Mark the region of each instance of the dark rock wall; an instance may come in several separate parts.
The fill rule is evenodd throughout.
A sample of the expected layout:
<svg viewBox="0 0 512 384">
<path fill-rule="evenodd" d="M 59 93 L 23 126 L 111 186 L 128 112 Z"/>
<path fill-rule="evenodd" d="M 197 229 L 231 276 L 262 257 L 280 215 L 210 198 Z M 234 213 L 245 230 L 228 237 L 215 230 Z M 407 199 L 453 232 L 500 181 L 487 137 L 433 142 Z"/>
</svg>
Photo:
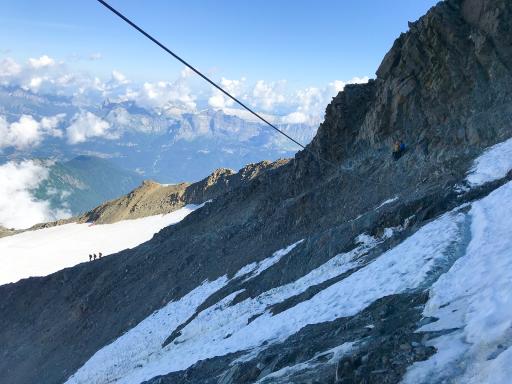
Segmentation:
<svg viewBox="0 0 512 384">
<path fill-rule="evenodd" d="M 368 84 L 348 86 L 345 91 L 339 94 L 327 108 L 325 120 L 311 146 L 325 157 L 334 160 L 355 156 L 364 148 L 380 149 L 390 147 L 395 138 L 403 139 L 414 151 L 439 160 L 451 157 L 454 150 L 478 150 L 508 136 L 510 131 L 509 119 L 512 113 L 512 66 L 512 41 L 510 4 L 505 1 L 478 0 L 464 1 L 449 0 L 439 4 L 416 22 L 410 24 L 410 31 L 401 35 L 386 55 L 377 71 L 377 78 Z"/>
</svg>

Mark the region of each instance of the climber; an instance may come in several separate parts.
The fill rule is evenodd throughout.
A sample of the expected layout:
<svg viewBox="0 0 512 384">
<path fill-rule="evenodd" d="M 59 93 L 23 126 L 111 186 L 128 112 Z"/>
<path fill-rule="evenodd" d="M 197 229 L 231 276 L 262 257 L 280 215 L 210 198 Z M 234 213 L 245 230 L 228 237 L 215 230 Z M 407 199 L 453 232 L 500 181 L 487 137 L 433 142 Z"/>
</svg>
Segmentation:
<svg viewBox="0 0 512 384">
<path fill-rule="evenodd" d="M 89 255 L 89 261 L 92 261 L 93 256 L 90 254 Z"/>
<path fill-rule="evenodd" d="M 100 251 L 98 255 L 99 259 L 103 258 L 102 257 L 102 253 Z"/>
<path fill-rule="evenodd" d="M 405 144 L 400 140 L 396 140 L 393 146 L 393 150 L 392 152 L 393 158 L 394 160 L 398 160 L 403 154 L 406 148 Z"/>
<path fill-rule="evenodd" d="M 93 260 L 96 260 L 97 256 L 94 252 L 93 256 Z"/>
</svg>

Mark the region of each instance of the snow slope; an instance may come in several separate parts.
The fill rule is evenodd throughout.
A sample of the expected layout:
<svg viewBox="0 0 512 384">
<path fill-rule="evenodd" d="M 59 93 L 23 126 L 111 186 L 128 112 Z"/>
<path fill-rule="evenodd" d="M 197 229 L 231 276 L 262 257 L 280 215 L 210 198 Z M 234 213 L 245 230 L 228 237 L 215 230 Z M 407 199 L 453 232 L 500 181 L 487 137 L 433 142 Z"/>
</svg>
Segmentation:
<svg viewBox="0 0 512 384">
<path fill-rule="evenodd" d="M 99 225 L 83 224 L 74 223 L 37 230 L 24 232 L 13 236 L 0 238 L 0 260 L 2 267 L 0 271 L 0 285 L 16 281 L 33 276 L 44 276 L 79 263 L 88 261 L 88 254 L 102 252 L 105 256 L 125 249 L 134 247 L 150 239 L 157 232 L 164 227 L 177 223 L 201 205 L 188 205 L 176 211 L 165 215 L 159 215 L 133 220 L 127 220 L 112 224 Z"/>
<path fill-rule="evenodd" d="M 139 383 L 156 376 L 185 369 L 198 361 L 235 352 L 243 352 L 250 356 L 262 348 L 284 340 L 309 324 L 315 324 L 353 315 L 364 309 L 376 300 L 390 294 L 405 292 L 423 285 L 445 264 L 450 264 L 465 221 L 464 214 L 455 211 L 446 214 L 426 225 L 413 235 L 397 246 L 366 265 L 357 261 L 382 240 L 368 238 L 351 251 L 337 256 L 294 282 L 274 288 L 254 298 L 248 298 L 234 305 L 233 300 L 240 291 L 232 293 L 198 314 L 182 329 L 179 336 L 163 348 L 162 343 L 185 318 L 197 308 L 196 290 L 205 291 L 201 299 L 206 299 L 212 291 L 209 287 L 222 287 L 228 278 L 224 276 L 212 282 L 207 282 L 178 301 L 172 302 L 146 319 L 112 343 L 99 351 L 69 379 L 67 383 Z M 329 279 L 352 270 L 352 274 L 319 292 L 311 298 L 275 315 L 270 310 L 270 306 L 281 302 Z M 243 278 L 245 272 L 254 278 L 251 271 L 261 271 L 252 266 L 243 268 L 244 273 L 236 274 L 234 278 Z M 290 250 L 289 247 L 270 256 L 269 260 Z M 171 309 L 184 305 L 189 307 L 186 311 Z"/>
<path fill-rule="evenodd" d="M 148 376 L 148 365 L 162 357 L 162 345 L 171 332 L 193 315 L 198 307 L 212 294 L 227 285 L 230 281 L 242 278 L 251 279 L 256 277 L 267 268 L 273 265 L 302 242 L 302 240 L 284 249 L 278 251 L 260 263 L 253 263 L 244 268 L 230 280 L 225 275 L 212 282 L 207 281 L 177 301 L 171 302 L 161 309 L 155 312 L 127 333 L 109 345 L 99 351 L 74 375 L 66 382 L 71 383 L 94 383 L 121 382 L 141 382 L 125 378 L 136 373 L 141 374 L 141 367 L 146 367 L 143 371 L 144 377 Z M 173 366 L 186 364 L 190 365 L 190 358 L 197 360 L 195 355 L 190 356 L 182 355 L 173 355 Z M 159 373 L 150 370 L 149 378 Z"/>
<path fill-rule="evenodd" d="M 469 241 L 464 255 L 455 262 L 453 266 L 434 283 L 430 291 L 430 297 L 424 310 L 424 317 L 434 317 L 439 320 L 421 327 L 418 331 L 440 331 L 448 333 L 430 341 L 437 351 L 429 360 L 415 363 L 408 371 L 403 381 L 406 384 L 423 384 L 443 382 L 471 384 L 483 383 L 508 384 L 512 375 L 512 182 L 509 182 L 482 199 L 473 203 L 468 215 L 471 223 Z M 505 177 L 512 168 L 512 138 L 488 149 L 475 160 L 472 168 L 466 179 L 470 186 L 477 186 Z"/>
<path fill-rule="evenodd" d="M 417 363 L 409 370 L 404 383 L 436 383 L 448 379 L 456 383 L 509 383 L 512 375 L 512 183 L 509 182 L 481 200 L 474 203 L 469 214 L 471 221 L 471 240 L 464 256 L 458 260 L 448 272 L 440 277 L 431 290 L 431 295 L 423 315 L 439 318 L 436 322 L 424 326 L 419 331 L 430 331 L 455 330 L 448 334 L 434 340 L 432 344 L 438 349 L 437 353 L 427 361 Z"/>
</svg>

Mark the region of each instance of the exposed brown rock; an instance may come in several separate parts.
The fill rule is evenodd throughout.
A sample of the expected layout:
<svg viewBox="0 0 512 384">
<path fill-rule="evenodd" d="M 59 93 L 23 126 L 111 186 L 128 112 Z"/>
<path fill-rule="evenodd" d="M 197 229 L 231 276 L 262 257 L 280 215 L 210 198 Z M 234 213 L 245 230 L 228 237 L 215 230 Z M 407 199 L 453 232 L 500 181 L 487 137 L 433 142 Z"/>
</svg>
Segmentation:
<svg viewBox="0 0 512 384">
<path fill-rule="evenodd" d="M 20 232 L 14 229 L 9 229 L 2 226 L 0 226 L 0 238 L 7 236 L 9 236 L 17 233 Z"/>
</svg>

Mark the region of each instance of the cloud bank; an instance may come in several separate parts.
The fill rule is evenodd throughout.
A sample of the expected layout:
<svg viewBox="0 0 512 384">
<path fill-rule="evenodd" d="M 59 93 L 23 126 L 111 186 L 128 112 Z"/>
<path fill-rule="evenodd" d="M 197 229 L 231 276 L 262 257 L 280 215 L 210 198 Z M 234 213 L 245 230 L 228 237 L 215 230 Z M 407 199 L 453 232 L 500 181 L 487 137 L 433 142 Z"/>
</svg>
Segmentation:
<svg viewBox="0 0 512 384">
<path fill-rule="evenodd" d="M 185 112 L 198 112 L 198 105 L 206 105 L 214 109 L 238 108 L 233 101 L 221 92 L 199 81 L 196 75 L 185 67 L 174 81 L 164 80 L 139 84 L 131 80 L 118 69 L 112 71 L 110 78 L 103 80 L 90 74 L 74 72 L 68 68 L 66 64 L 46 55 L 36 58 L 30 58 L 25 65 L 7 57 L 0 62 L 0 83 L 18 86 L 36 93 L 44 93 L 71 96 L 77 106 L 100 104 L 107 99 L 114 102 L 132 101 L 145 108 L 156 109 L 161 112 L 173 114 Z M 229 92 L 254 108 L 261 112 L 281 117 L 285 123 L 316 124 L 321 122 L 325 108 L 332 98 L 348 84 L 367 82 L 369 77 L 355 77 L 347 81 L 335 80 L 323 86 L 312 86 L 301 89 L 291 90 L 286 80 L 269 82 L 265 80 L 250 81 L 245 77 L 230 79 L 222 77 L 216 81 Z M 101 53 L 94 53 L 94 58 L 101 58 Z"/>
<path fill-rule="evenodd" d="M 91 138 L 96 138 L 100 137 L 108 139 L 115 139 L 119 137 L 117 132 L 113 131 L 111 124 L 92 113 L 87 111 L 83 111 L 76 114 L 73 119 L 71 125 L 66 130 L 67 137 L 70 144 L 75 144 L 84 142 Z"/>
<path fill-rule="evenodd" d="M 59 114 L 51 117 L 44 117 L 39 121 L 28 115 L 21 115 L 18 121 L 8 123 L 6 117 L 0 115 L 0 150 L 9 147 L 13 147 L 19 150 L 24 150 L 39 145 L 46 136 L 62 137 L 63 132 L 57 127 L 66 114 Z"/>
<path fill-rule="evenodd" d="M 23 229 L 38 223 L 46 222 L 63 218 L 70 216 L 70 212 L 62 209 L 53 210 L 48 202 L 38 200 L 33 196 L 32 191 L 39 186 L 41 182 L 48 178 L 48 169 L 37 162 L 28 160 L 30 161 L 10 162 L 0 166 L 0 225 L 9 228 Z"/>
<path fill-rule="evenodd" d="M 44 55 L 39 58 L 31 58 L 29 59 L 29 63 L 33 68 L 37 69 L 46 67 L 50 67 L 54 65 L 55 65 L 55 60 L 46 55 Z"/>
</svg>

